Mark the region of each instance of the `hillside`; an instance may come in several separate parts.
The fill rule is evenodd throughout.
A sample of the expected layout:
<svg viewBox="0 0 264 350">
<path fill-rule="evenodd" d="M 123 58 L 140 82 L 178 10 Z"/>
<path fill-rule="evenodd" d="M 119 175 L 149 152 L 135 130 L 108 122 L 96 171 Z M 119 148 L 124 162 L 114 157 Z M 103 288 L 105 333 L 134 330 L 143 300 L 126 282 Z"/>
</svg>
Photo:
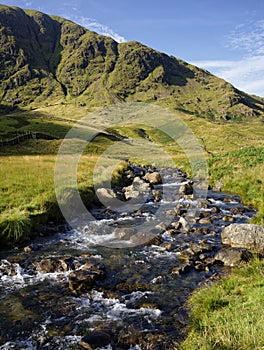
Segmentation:
<svg viewBox="0 0 264 350">
<path fill-rule="evenodd" d="M 233 119 L 238 120 L 252 118 L 261 118 L 264 114 L 264 100 L 255 96 L 250 96 L 236 89 L 232 85 L 202 69 L 196 67 L 174 57 L 161 53 L 134 41 L 119 44 L 110 38 L 99 35 L 67 20 L 35 11 L 0 5 L 0 111 L 5 113 L 16 110 L 25 110 L 44 106 L 74 102 L 76 106 L 88 108 L 125 101 L 142 101 L 158 103 L 170 108 L 214 120 L 220 118 L 226 120 Z"/>
</svg>

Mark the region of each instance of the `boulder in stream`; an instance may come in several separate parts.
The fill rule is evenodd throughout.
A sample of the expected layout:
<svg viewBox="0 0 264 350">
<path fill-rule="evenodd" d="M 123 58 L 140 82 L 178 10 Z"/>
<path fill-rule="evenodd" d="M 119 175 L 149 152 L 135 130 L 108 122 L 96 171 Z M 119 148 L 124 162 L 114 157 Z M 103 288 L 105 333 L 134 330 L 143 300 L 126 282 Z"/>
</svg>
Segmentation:
<svg viewBox="0 0 264 350">
<path fill-rule="evenodd" d="M 105 277 L 105 272 L 104 267 L 100 266 L 85 264 L 78 270 L 71 272 L 69 276 L 69 288 L 72 294 L 75 295 L 80 295 L 92 289 L 95 284 L 96 281 L 101 279 Z"/>
<path fill-rule="evenodd" d="M 140 245 L 144 246 L 159 245 L 163 242 L 162 238 L 160 235 L 156 235 L 151 233 L 137 232 L 137 233 L 132 236 L 131 236 L 130 240 L 133 244 L 134 245 L 140 246 Z"/>
<path fill-rule="evenodd" d="M 112 189 L 108 188 L 98 188 L 96 191 L 97 198 L 98 198 L 100 202 L 106 204 L 104 205 L 109 205 L 111 204 L 113 199 L 117 199 L 116 198 L 115 192 Z"/>
<path fill-rule="evenodd" d="M 132 184 L 129 186 L 123 188 L 124 195 L 126 200 L 131 199 L 140 199 L 145 191 L 149 191 L 150 189 L 150 185 L 144 181 L 139 177 L 135 177 Z"/>
<path fill-rule="evenodd" d="M 242 262 L 247 262 L 252 258 L 252 254 L 246 249 L 242 248 L 225 248 L 227 249 L 222 249 L 217 253 L 215 257 L 215 261 L 219 261 L 223 262 L 225 266 L 229 266 L 231 267 L 236 266 Z"/>
<path fill-rule="evenodd" d="M 179 189 L 179 193 L 182 195 L 192 195 L 194 191 L 193 188 L 192 182 L 188 182 L 183 184 L 182 184 Z"/>
<path fill-rule="evenodd" d="M 150 183 L 150 184 L 155 185 L 162 184 L 162 178 L 160 174 L 161 173 L 154 171 L 156 172 L 147 172 L 143 179 Z"/>
<path fill-rule="evenodd" d="M 5 276 L 3 275 L 10 276 L 16 276 L 18 273 L 19 265 L 15 263 L 12 263 L 6 260 L 1 260 L 0 263 L 0 277 Z"/>
<path fill-rule="evenodd" d="M 184 217 L 180 217 L 179 222 L 181 225 L 182 230 L 186 232 L 188 232 L 190 229 L 190 225 L 188 221 Z"/>
<path fill-rule="evenodd" d="M 67 266 L 64 261 L 59 259 L 60 258 L 45 258 L 37 262 L 34 262 L 33 267 L 40 273 L 53 273 L 66 271 L 68 270 Z"/>
</svg>

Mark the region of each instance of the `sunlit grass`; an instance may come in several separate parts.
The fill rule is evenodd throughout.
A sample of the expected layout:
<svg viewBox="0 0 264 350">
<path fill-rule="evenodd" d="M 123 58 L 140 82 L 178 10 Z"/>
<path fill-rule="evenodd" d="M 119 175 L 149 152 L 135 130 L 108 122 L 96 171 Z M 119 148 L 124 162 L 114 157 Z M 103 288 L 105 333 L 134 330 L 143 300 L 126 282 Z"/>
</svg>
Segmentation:
<svg viewBox="0 0 264 350">
<path fill-rule="evenodd" d="M 54 185 L 54 168 L 56 159 L 56 155 L 26 155 L 22 156 L 5 156 L 0 157 L 0 166 L 1 170 L 0 175 L 0 210 L 1 214 L 0 219 L 0 224 L 2 235 L 6 236 L 12 240 L 17 240 L 24 235 L 28 235 L 27 227 L 19 224 L 22 221 L 21 216 L 25 219 L 33 216 L 44 214 L 50 215 L 54 217 L 58 211 Z M 84 193 L 92 184 L 91 172 L 95 162 L 95 157 L 87 157 L 80 163 L 79 172 L 79 186 Z M 12 228 L 17 224 L 17 229 Z"/>
<path fill-rule="evenodd" d="M 0 157 L 0 168 L 1 166 L 0 181 L 1 185 L 0 200 L 1 210 L 9 209 L 18 207 L 26 209 L 33 202 L 37 199 L 47 195 L 47 193 L 51 193 L 54 186 L 53 176 L 53 172 L 55 160 L 55 155 L 36 155 L 34 156 L 26 155 L 24 156 L 10 156 Z"/>
<path fill-rule="evenodd" d="M 230 152 L 221 156 L 215 157 L 209 160 L 210 177 L 213 184 L 219 181 L 223 183 L 223 189 L 227 191 L 239 194 L 245 203 L 254 205 L 259 211 L 256 218 L 254 220 L 255 223 L 264 224 L 264 183 L 263 179 L 264 169 L 264 147 L 257 148 L 251 148 Z"/>
<path fill-rule="evenodd" d="M 191 298 L 189 304 L 191 311 L 191 321 L 190 330 L 187 338 L 181 346 L 181 350 L 246 350 L 250 349 L 259 350 L 264 348 L 264 317 L 262 308 L 264 295 L 264 262 L 258 260 L 249 265 L 235 270 L 232 275 L 222 279 L 221 281 L 213 285 L 196 291 Z"/>
</svg>

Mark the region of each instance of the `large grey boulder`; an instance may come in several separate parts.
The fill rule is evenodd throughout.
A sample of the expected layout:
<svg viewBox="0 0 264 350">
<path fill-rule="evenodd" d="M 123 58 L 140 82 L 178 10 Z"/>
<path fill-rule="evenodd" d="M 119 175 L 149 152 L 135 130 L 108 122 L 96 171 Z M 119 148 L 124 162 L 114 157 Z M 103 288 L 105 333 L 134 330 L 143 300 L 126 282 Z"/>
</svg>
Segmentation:
<svg viewBox="0 0 264 350">
<path fill-rule="evenodd" d="M 231 224 L 224 229 L 222 233 L 222 243 L 229 246 L 234 247 L 241 248 L 245 248 L 252 252 L 262 254 L 264 255 L 264 226 L 259 225 L 247 224 Z"/>
</svg>

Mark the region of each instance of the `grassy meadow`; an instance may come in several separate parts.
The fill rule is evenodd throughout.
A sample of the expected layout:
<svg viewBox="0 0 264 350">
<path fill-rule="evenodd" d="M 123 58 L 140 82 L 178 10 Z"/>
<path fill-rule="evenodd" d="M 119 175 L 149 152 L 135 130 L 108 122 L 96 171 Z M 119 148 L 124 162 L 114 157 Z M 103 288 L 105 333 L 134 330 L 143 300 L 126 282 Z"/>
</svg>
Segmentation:
<svg viewBox="0 0 264 350">
<path fill-rule="evenodd" d="M 24 231 L 28 233 L 28 229 L 12 236 L 11 228 L 5 231 L 8 219 L 18 217 L 17 212 L 20 211 L 26 219 L 47 212 L 52 216 L 51 210 L 57 206 L 54 191 L 54 167 L 57 153 L 62 139 L 73 125 L 75 120 L 88 115 L 89 123 L 89 110 L 69 104 L 68 109 L 66 105 L 56 105 L 29 111 L 13 113 L 0 118 L 0 139 L 10 138 L 28 131 L 49 133 L 59 138 L 59 140 L 27 140 L 17 145 L 0 148 L 0 165 L 1 169 L 0 178 L 1 187 L 0 198 L 0 226 L 14 241 L 23 236 Z M 263 196 L 264 189 L 262 175 L 264 171 L 264 137 L 263 122 L 258 120 L 236 123 L 218 123 L 177 112 L 178 117 L 191 129 L 200 143 L 208 163 L 209 182 L 212 186 L 220 181 L 223 185 L 223 190 L 239 194 L 245 203 L 254 205 L 259 211 L 254 222 L 263 224 L 264 203 Z M 146 125 L 138 125 L 129 124 L 112 126 L 109 131 L 118 133 L 126 137 L 137 140 L 139 147 L 130 147 L 129 158 L 134 161 L 154 163 L 160 166 L 171 165 L 171 158 L 175 165 L 191 171 L 188 161 L 183 151 L 176 142 L 166 135 L 158 130 Z M 91 189 L 93 168 L 96 163 L 97 157 L 115 143 L 108 138 L 103 136 L 99 136 L 88 144 L 83 153 L 78 170 L 79 187 L 84 192 Z M 119 143 L 110 156 L 122 160 L 127 159 L 126 146 Z M 97 125 L 105 123 L 105 115 L 98 113 Z M 148 159 L 142 159 L 140 146 L 146 148 L 144 158 L 148 153 Z M 94 112 L 91 116 L 91 127 L 94 122 Z M 154 147 L 153 142 L 161 147 Z"/>
</svg>

